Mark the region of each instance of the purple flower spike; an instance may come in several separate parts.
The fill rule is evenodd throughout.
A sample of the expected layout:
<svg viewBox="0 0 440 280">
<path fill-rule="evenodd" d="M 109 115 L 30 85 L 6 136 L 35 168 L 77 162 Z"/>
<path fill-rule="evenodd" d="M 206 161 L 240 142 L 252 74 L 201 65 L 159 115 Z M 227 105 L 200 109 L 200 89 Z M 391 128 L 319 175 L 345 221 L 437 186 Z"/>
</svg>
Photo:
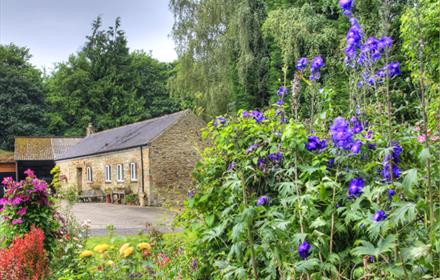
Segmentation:
<svg viewBox="0 0 440 280">
<path fill-rule="evenodd" d="M 386 220 L 387 217 L 384 210 L 379 210 L 374 214 L 373 219 L 374 221 L 378 222 Z"/>
<path fill-rule="evenodd" d="M 258 147 L 258 146 L 257 144 L 253 144 L 251 145 L 247 148 L 245 152 L 247 153 L 245 154 L 249 154 L 250 153 Z"/>
<path fill-rule="evenodd" d="M 327 147 L 326 140 L 324 139 L 321 141 L 318 136 L 308 136 L 308 141 L 306 144 L 306 149 L 310 151 L 312 151 L 316 150 L 320 152 Z"/>
<path fill-rule="evenodd" d="M 257 206 L 268 205 L 269 203 L 269 198 L 266 196 L 263 196 L 259 197 L 256 204 Z"/>
<path fill-rule="evenodd" d="M 254 120 L 258 123 L 262 123 L 265 119 L 264 114 L 256 110 L 253 110 L 251 114 Z"/>
<path fill-rule="evenodd" d="M 306 241 L 302 242 L 298 248 L 298 252 L 300 256 L 303 260 L 307 258 L 310 254 L 311 245 Z"/>
<path fill-rule="evenodd" d="M 331 126 L 330 131 L 332 138 L 332 140 L 336 148 L 337 147 L 346 150 L 351 150 L 351 148 L 353 144 L 353 135 L 348 123 L 345 119 L 341 117 L 337 117 Z"/>
</svg>

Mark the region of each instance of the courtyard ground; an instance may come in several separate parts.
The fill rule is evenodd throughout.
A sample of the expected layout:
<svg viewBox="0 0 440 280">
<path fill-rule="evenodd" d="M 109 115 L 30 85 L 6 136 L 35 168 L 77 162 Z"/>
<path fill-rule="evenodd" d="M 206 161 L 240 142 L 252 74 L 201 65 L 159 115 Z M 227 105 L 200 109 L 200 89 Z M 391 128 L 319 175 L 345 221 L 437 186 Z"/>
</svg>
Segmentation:
<svg viewBox="0 0 440 280">
<path fill-rule="evenodd" d="M 104 235 L 108 232 L 106 229 L 108 225 L 114 225 L 114 235 L 131 235 L 139 233 L 141 230 L 146 231 L 153 228 L 162 232 L 170 232 L 175 231 L 171 226 L 175 213 L 165 209 L 157 207 L 142 207 L 101 203 L 75 203 L 72 208 L 72 213 L 80 224 L 87 220 L 90 220 L 90 235 Z"/>
</svg>

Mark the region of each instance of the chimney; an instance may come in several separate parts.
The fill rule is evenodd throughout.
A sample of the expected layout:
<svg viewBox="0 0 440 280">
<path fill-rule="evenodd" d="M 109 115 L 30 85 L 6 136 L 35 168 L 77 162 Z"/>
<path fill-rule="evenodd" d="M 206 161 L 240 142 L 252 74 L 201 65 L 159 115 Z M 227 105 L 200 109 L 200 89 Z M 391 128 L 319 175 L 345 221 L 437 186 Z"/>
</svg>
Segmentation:
<svg viewBox="0 0 440 280">
<path fill-rule="evenodd" d="M 93 123 L 89 123 L 86 129 L 86 136 L 89 136 L 95 132 L 94 128 L 92 124 Z"/>
</svg>

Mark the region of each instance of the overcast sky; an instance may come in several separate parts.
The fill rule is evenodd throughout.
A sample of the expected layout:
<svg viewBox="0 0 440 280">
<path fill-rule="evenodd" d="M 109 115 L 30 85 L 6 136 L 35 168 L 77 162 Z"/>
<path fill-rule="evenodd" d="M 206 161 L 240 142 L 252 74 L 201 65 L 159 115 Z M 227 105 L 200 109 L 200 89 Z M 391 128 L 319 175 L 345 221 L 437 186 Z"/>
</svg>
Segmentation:
<svg viewBox="0 0 440 280">
<path fill-rule="evenodd" d="M 32 56 L 31 62 L 40 67 L 44 66 L 50 70 L 55 62 L 65 61 L 71 53 L 78 51 L 85 42 L 85 36 L 90 34 L 92 21 L 99 15 L 103 18 L 103 27 L 112 26 L 116 17 L 121 17 L 121 25 L 126 34 L 130 49 L 142 49 L 146 51 L 152 51 L 152 56 L 160 60 L 168 62 L 174 60 L 177 56 L 174 49 L 174 43 L 169 36 L 173 22 L 173 17 L 168 8 L 168 0 L 0 0 L 0 44 L 7 44 L 12 43 L 30 48 Z"/>
</svg>

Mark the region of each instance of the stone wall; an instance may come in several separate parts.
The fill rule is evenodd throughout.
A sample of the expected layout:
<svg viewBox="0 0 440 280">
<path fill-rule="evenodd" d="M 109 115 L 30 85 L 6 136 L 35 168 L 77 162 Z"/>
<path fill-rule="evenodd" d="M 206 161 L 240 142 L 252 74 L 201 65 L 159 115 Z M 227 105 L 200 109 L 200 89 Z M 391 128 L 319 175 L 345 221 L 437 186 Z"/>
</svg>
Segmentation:
<svg viewBox="0 0 440 280">
<path fill-rule="evenodd" d="M 182 204 L 187 194 L 189 188 L 193 183 L 192 172 L 196 163 L 200 157 L 199 152 L 203 145 L 202 144 L 201 130 L 205 125 L 202 120 L 188 110 L 185 116 L 151 143 L 150 148 L 150 156 L 149 161 L 151 164 L 151 187 L 149 199 L 151 204 L 166 206 L 167 205 L 177 205 Z"/>
<path fill-rule="evenodd" d="M 84 157 L 76 159 L 56 161 L 56 163 L 60 166 L 61 174 L 65 180 L 62 184 L 63 186 L 72 185 L 78 187 L 79 192 L 92 189 L 100 189 L 103 191 L 107 188 L 125 188 L 133 193 L 137 193 L 141 185 L 142 172 L 141 167 L 141 156 L 140 147 L 132 149 L 107 153 L 103 154 Z M 144 175 L 149 174 L 148 155 L 148 148 L 143 147 L 144 159 Z M 123 164 L 124 178 L 122 182 L 117 180 L 117 164 Z M 137 175 L 137 180 L 131 180 L 130 171 L 130 163 L 136 163 Z M 111 165 L 111 181 L 106 183 L 105 179 L 105 165 Z M 92 167 L 93 177 L 92 182 L 87 182 L 87 167 Z M 145 180 L 143 184 L 148 183 L 148 176 L 144 176 Z M 79 180 L 78 175 L 79 169 L 81 172 L 81 176 L 82 180 Z"/>
</svg>

